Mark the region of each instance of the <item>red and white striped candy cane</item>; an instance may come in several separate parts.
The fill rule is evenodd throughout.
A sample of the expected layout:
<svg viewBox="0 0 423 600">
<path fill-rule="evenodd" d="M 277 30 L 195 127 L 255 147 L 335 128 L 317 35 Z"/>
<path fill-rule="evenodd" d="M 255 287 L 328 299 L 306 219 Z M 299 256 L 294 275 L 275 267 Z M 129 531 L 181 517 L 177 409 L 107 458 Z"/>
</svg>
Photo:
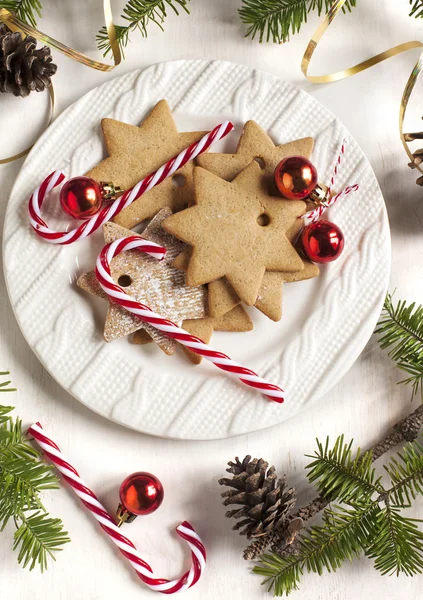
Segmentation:
<svg viewBox="0 0 423 600">
<path fill-rule="evenodd" d="M 194 352 L 202 356 L 224 371 L 234 374 L 245 384 L 259 391 L 272 400 L 282 404 L 284 400 L 284 393 L 281 388 L 262 379 L 253 371 L 242 366 L 231 359 L 225 354 L 217 351 L 197 337 L 192 335 L 171 321 L 152 311 L 149 307 L 138 302 L 115 283 L 111 275 L 110 266 L 113 257 L 128 249 L 136 249 L 143 250 L 142 242 L 136 236 L 117 240 L 105 246 L 99 255 L 96 262 L 96 275 L 100 285 L 111 300 L 120 305 L 143 321 L 152 325 L 169 337 L 174 339 Z"/>
<path fill-rule="evenodd" d="M 191 551 L 192 567 L 178 579 L 172 581 L 155 576 L 149 564 L 142 558 L 132 542 L 122 534 L 115 521 L 100 502 L 95 494 L 84 482 L 77 471 L 66 459 L 55 442 L 46 436 L 40 423 L 36 423 L 29 428 L 28 434 L 33 436 L 46 455 L 50 459 L 66 481 L 72 488 L 86 508 L 91 512 L 102 528 L 116 545 L 121 553 L 127 558 L 136 571 L 139 578 L 151 589 L 166 594 L 170 594 L 186 590 L 194 585 L 200 578 L 205 568 L 206 556 L 206 550 L 200 538 L 191 525 L 185 521 L 176 528 L 177 535 L 186 541 Z"/>
<path fill-rule="evenodd" d="M 30 222 L 35 232 L 41 237 L 51 243 L 63 245 L 72 243 L 91 234 L 123 210 L 140 197 L 197 156 L 207 150 L 212 143 L 224 137 L 233 130 L 233 125 L 228 120 L 216 127 L 197 142 L 188 147 L 157 170 L 146 177 L 132 188 L 128 190 L 118 199 L 76 228 L 68 232 L 58 232 L 50 228 L 41 217 L 41 207 L 46 196 L 53 188 L 62 183 L 65 177 L 63 173 L 59 171 L 52 172 L 33 193 L 30 198 L 28 207 Z"/>
<path fill-rule="evenodd" d="M 344 139 L 341 146 L 340 151 L 335 164 L 327 192 L 327 198 L 323 203 L 313 210 L 308 212 L 302 217 L 306 226 L 318 220 L 327 209 L 340 199 L 359 189 L 359 185 L 347 186 L 344 190 L 333 196 L 330 195 L 336 180 L 343 156 L 344 156 L 347 143 L 347 139 Z"/>
</svg>

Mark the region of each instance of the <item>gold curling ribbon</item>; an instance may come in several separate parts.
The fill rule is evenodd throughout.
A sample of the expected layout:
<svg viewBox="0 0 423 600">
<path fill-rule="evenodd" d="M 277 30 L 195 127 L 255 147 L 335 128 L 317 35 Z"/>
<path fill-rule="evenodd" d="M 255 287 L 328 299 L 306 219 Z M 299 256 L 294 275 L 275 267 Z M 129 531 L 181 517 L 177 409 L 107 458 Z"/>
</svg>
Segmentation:
<svg viewBox="0 0 423 600">
<path fill-rule="evenodd" d="M 110 0 L 103 0 L 103 8 L 106 27 L 112 50 L 114 64 L 111 65 L 97 61 L 65 45 L 46 34 L 39 31 L 18 18 L 17 16 L 6 9 L 0 9 L 0 21 L 4 22 L 11 30 L 20 32 L 24 35 L 31 35 L 38 40 L 47 45 L 56 49 L 64 54 L 68 57 L 89 67 L 105 72 L 110 71 L 120 64 L 122 58 L 120 48 L 116 38 L 116 33 L 113 21 Z M 54 88 L 52 84 L 48 89 L 50 100 L 50 114 L 47 125 L 53 120 L 55 104 Z M 12 162 L 28 154 L 32 147 L 32 145 L 14 156 L 8 157 L 0 160 L 0 164 L 4 164 Z"/>
<path fill-rule="evenodd" d="M 369 59 L 359 63 L 347 69 L 326 75 L 316 76 L 312 76 L 308 74 L 311 59 L 322 37 L 347 0 L 336 0 L 317 29 L 309 42 L 303 57 L 301 65 L 301 69 L 305 77 L 312 83 L 326 83 L 338 81 L 354 75 L 363 71 L 392 57 L 409 50 L 416 48 L 423 48 L 423 43 L 418 41 L 412 41 L 398 45 L 375 56 Z M 419 58 L 408 80 L 402 96 L 399 114 L 399 125 L 400 137 L 405 150 L 411 161 L 414 163 L 414 158 L 406 140 L 403 129 L 405 115 L 409 100 L 418 78 L 423 68 L 423 52 Z M 415 165 L 418 170 L 423 173 L 421 165 Z"/>
</svg>

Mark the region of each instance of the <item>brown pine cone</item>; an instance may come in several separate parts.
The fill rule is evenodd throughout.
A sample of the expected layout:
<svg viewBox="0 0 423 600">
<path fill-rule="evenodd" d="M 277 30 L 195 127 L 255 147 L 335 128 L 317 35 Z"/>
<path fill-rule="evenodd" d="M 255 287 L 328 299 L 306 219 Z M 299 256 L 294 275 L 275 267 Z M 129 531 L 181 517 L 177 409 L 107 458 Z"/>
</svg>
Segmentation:
<svg viewBox="0 0 423 600">
<path fill-rule="evenodd" d="M 260 537 L 277 530 L 285 521 L 296 501 L 295 491 L 293 488 L 287 489 L 286 478 L 278 479 L 273 466 L 268 469 L 268 463 L 262 459 L 255 459 L 251 460 L 251 456 L 246 456 L 241 463 L 237 457 L 234 462 L 229 462 L 228 472 L 234 474 L 233 478 L 224 478 L 219 480 L 220 484 L 233 488 L 221 494 L 224 499 L 223 505 L 239 504 L 243 506 L 227 512 L 226 516 L 241 520 L 232 529 L 239 530 L 241 535 L 246 535 L 248 539 Z"/>
<path fill-rule="evenodd" d="M 50 49 L 46 46 L 36 50 L 36 41 L 31 35 L 23 38 L 20 32 L 13 32 L 4 24 L 0 22 L 0 92 L 11 93 L 16 96 L 26 97 L 33 91 L 43 91 L 51 85 L 51 77 L 56 73 L 57 67 L 52 61 Z"/>
</svg>

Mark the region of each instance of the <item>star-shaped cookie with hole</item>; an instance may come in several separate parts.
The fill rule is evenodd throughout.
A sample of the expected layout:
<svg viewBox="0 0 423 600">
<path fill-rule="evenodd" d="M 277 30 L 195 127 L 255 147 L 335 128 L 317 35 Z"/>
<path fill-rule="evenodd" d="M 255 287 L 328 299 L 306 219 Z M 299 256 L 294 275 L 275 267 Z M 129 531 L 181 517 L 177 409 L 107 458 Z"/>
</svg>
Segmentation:
<svg viewBox="0 0 423 600">
<path fill-rule="evenodd" d="M 160 167 L 184 149 L 200 139 L 207 132 L 179 132 L 167 102 L 162 99 L 150 112 L 139 127 L 107 118 L 102 120 L 101 125 L 108 156 L 86 174 L 97 181 L 110 182 L 124 190 L 133 186 L 146 176 Z M 192 160 L 181 169 L 145 194 L 114 218 L 114 222 L 126 228 L 133 228 L 144 220 L 155 216 L 160 209 L 167 207 L 174 212 L 188 206 L 193 196 L 192 177 L 194 165 Z"/>
<path fill-rule="evenodd" d="M 187 269 L 187 285 L 196 286 L 210 282 L 225 276 L 239 297 L 248 305 L 253 305 L 256 301 L 265 270 L 293 272 L 304 269 L 304 263 L 286 235 L 289 230 L 291 236 L 295 231 L 299 232 L 302 226 L 301 216 L 305 213 L 305 203 L 301 201 L 290 201 L 269 196 L 261 175 L 261 167 L 254 161 L 230 183 L 198 166 L 194 171 L 195 205 L 164 220 L 162 226 L 168 232 L 192 246 L 192 256 Z"/>
<path fill-rule="evenodd" d="M 232 180 L 255 159 L 262 168 L 262 174 L 268 186 L 269 192 L 273 195 L 279 195 L 274 184 L 274 172 L 276 167 L 281 160 L 289 156 L 298 155 L 310 157 L 315 141 L 309 137 L 304 138 L 280 145 L 276 145 L 264 130 L 254 121 L 248 121 L 245 125 L 235 154 L 213 153 L 208 153 L 198 157 L 197 164 L 228 181 Z"/>
<path fill-rule="evenodd" d="M 143 233 L 142 237 L 166 247 L 168 252 L 163 262 L 135 250 L 124 252 L 113 259 L 111 263 L 111 271 L 113 279 L 124 288 L 127 293 L 156 312 L 180 325 L 186 319 L 202 318 L 206 316 L 207 293 L 204 287 L 188 287 L 185 283 L 185 275 L 170 264 L 183 247 L 179 241 L 162 230 L 161 225 L 163 219 L 171 214 L 170 209 L 163 209 L 151 222 Z M 166 354 L 173 354 L 176 348 L 176 342 L 163 334 L 149 324 L 143 324 L 136 316 L 110 301 L 104 329 L 104 337 L 106 341 L 111 341 L 128 335 L 140 329 L 145 329 L 152 338 Z M 97 281 L 94 270 L 79 277 L 77 282 L 78 286 L 92 294 L 109 300 Z M 106 223 L 103 227 L 105 242 L 109 243 L 123 237 L 128 237 L 136 234 L 113 223 Z"/>
</svg>

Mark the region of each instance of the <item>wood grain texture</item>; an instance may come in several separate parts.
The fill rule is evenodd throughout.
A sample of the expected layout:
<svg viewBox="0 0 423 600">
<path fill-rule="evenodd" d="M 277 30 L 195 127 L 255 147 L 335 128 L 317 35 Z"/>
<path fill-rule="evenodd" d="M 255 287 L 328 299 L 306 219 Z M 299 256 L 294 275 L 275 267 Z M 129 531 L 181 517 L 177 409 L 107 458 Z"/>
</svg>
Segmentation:
<svg viewBox="0 0 423 600">
<path fill-rule="evenodd" d="M 317 407 L 289 422 L 262 432 L 215 442 L 184 442 L 157 439 L 132 432 L 100 418 L 69 396 L 53 381 L 26 344 L 15 321 L 4 286 L 1 281 L 0 368 L 10 368 L 19 391 L 11 398 L 26 424 L 40 419 L 111 511 L 116 506 L 119 482 L 130 472 L 143 469 L 155 473 L 165 484 L 165 500 L 159 512 L 137 521 L 125 530 L 158 573 L 176 577 L 187 557 L 170 529 L 187 517 L 200 532 L 209 552 L 208 568 L 202 581 L 188 596 L 193 600 L 213 600 L 218 597 L 234 600 L 259 600 L 269 597 L 240 555 L 245 541 L 231 530 L 220 501 L 217 479 L 223 475 L 226 461 L 237 455 L 263 456 L 289 475 L 291 484 L 298 486 L 300 499 L 304 504 L 313 494 L 304 481 L 305 453 L 314 449 L 314 437 L 344 433 L 364 447 L 375 442 L 388 427 L 411 410 L 409 390 L 394 385 L 402 377 L 372 339 L 352 369 Z M 266 70 L 307 90 L 334 112 L 349 129 L 369 157 L 384 192 L 392 228 L 393 258 L 391 289 L 397 288 L 397 296 L 423 302 L 423 191 L 415 185 L 413 172 L 408 171 L 396 128 L 399 99 L 416 56 L 405 55 L 351 79 L 331 86 L 313 87 L 303 80 L 299 66 L 303 49 L 317 21 L 312 19 L 302 33 L 285 46 L 262 45 L 245 39 L 236 12 L 239 2 L 194 0 L 191 17 L 169 15 L 165 35 L 152 28 L 148 41 L 135 35 L 119 73 L 147 66 L 153 62 L 178 58 L 200 58 L 230 60 Z M 64 489 L 46 494 L 45 501 L 51 512 L 63 518 L 73 540 L 45 575 L 21 571 L 11 550 L 13 526 L 0 535 L 0 595 L 11 600 L 102 600 L 152 598 L 154 594 L 143 587 L 69 492 Z M 369 0 L 351 15 L 339 17 L 317 57 L 313 72 L 341 68 L 402 41 L 423 38 L 423 22 L 408 18 L 408 1 L 387 0 L 382 11 L 377 0 Z M 291 597 L 303 600 L 352 600 L 376 597 L 392 600 L 419 596 L 422 578 L 381 578 L 364 559 L 342 568 L 336 575 L 306 576 L 299 592 Z M 75 3 L 47 2 L 42 29 L 79 48 L 95 53 L 93 37 L 101 22 L 101 3 L 97 0 Z M 36 133 L 44 101 L 40 96 L 23 101 L 0 97 L 2 138 L 25 142 Z M 55 53 L 59 69 L 55 81 L 61 110 L 93 87 L 115 76 L 91 71 Z M 3 220 L 5 205 L 20 164 L 0 166 L 0 213 Z M 419 127 L 421 101 L 414 102 L 410 115 L 410 130 Z M 27 139 L 14 135 L 18 122 L 25 122 Z M 418 502 L 415 516 L 423 518 L 423 500 Z M 121 0 L 114 4 L 115 15 L 125 3 Z M 19 147 L 8 146 L 11 153 Z"/>
</svg>

